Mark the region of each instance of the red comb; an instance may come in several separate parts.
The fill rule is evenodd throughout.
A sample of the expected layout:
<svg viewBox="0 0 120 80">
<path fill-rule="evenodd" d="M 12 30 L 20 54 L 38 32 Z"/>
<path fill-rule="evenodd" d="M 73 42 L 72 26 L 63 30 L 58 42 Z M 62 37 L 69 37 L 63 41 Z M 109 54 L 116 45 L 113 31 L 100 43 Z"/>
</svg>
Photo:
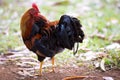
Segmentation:
<svg viewBox="0 0 120 80">
<path fill-rule="evenodd" d="M 36 4 L 34 3 L 32 3 L 32 7 L 38 11 L 39 11 L 39 10 Z"/>
</svg>

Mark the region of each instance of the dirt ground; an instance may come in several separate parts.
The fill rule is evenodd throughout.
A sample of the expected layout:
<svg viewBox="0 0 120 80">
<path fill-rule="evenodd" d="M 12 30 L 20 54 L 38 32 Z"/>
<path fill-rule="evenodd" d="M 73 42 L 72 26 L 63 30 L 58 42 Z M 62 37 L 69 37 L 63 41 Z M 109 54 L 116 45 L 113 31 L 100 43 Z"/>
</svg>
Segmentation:
<svg viewBox="0 0 120 80">
<path fill-rule="evenodd" d="M 55 73 L 47 71 L 46 70 L 45 72 L 43 68 L 43 74 L 42 76 L 27 76 L 23 75 L 23 76 L 17 73 L 21 71 L 21 72 L 25 72 L 20 69 L 22 68 L 14 64 L 14 62 L 9 61 L 11 62 L 6 62 L 6 64 L 0 64 L 0 80 L 61 80 L 66 77 L 71 76 L 90 76 L 92 77 L 88 77 L 83 79 L 70 79 L 73 80 L 104 80 L 103 77 L 111 77 L 115 80 L 120 80 L 120 70 L 116 69 L 109 70 L 105 72 L 99 71 L 101 70 L 97 70 L 95 69 L 91 70 L 85 66 L 77 67 L 72 67 L 64 65 L 64 67 L 57 67 L 56 65 L 55 69 Z M 111 80 L 110 78 L 109 80 Z"/>
</svg>

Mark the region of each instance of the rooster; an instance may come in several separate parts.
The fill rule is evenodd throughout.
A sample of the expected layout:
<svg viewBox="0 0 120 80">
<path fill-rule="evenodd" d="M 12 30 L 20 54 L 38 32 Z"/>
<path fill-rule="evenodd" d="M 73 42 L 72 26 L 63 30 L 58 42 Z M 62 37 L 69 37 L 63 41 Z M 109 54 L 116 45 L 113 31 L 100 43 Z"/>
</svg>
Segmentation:
<svg viewBox="0 0 120 80">
<path fill-rule="evenodd" d="M 41 14 L 36 4 L 34 3 L 33 3 L 31 8 L 24 13 L 21 19 L 20 27 L 21 31 L 22 38 L 24 43 L 29 50 L 35 52 L 38 57 L 39 62 L 40 60 L 40 75 L 42 75 L 42 68 L 43 62 L 46 57 L 50 57 L 52 60 L 52 71 L 54 71 L 54 56 L 58 53 L 62 51 L 66 48 L 70 50 L 72 50 L 74 48 L 74 44 L 80 42 L 81 44 L 84 38 L 84 33 L 81 28 L 82 26 L 77 18 L 66 15 L 62 15 L 60 19 L 61 20 L 50 22 L 52 21 L 47 20 L 47 18 Z M 74 51 L 74 55 L 77 51 L 77 49 L 75 53 Z"/>
</svg>

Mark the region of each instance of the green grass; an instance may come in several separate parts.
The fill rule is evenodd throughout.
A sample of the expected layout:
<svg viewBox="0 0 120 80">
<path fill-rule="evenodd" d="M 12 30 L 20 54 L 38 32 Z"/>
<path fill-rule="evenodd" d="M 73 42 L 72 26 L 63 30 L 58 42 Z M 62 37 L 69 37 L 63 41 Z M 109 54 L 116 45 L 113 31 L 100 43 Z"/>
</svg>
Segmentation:
<svg viewBox="0 0 120 80">
<path fill-rule="evenodd" d="M 105 58 L 105 64 L 108 66 L 112 67 L 116 67 L 120 68 L 120 50 L 118 49 L 114 50 L 108 50 L 107 53 L 109 54 L 108 57 Z"/>
</svg>

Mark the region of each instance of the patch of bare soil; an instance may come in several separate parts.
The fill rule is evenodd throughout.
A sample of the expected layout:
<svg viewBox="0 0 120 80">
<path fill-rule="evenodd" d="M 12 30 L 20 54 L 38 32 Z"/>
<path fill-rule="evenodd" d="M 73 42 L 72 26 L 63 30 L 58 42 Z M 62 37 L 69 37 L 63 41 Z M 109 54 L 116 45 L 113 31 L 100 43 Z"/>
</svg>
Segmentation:
<svg viewBox="0 0 120 80">
<path fill-rule="evenodd" d="M 115 69 L 109 70 L 105 72 L 99 71 L 101 70 L 96 70 L 94 69 L 92 70 L 85 66 L 77 67 L 73 67 L 65 65 L 63 66 L 65 67 L 57 67 L 56 65 L 55 69 L 55 73 L 47 71 L 46 72 L 44 68 L 43 71 L 43 75 L 41 76 L 34 76 L 22 75 L 22 72 L 26 73 L 21 68 L 21 67 L 16 65 L 14 62 L 9 61 L 4 64 L 0 64 L 0 80 L 61 80 L 66 77 L 73 76 L 88 76 L 87 78 L 81 79 L 70 79 L 73 80 L 104 80 L 103 77 L 111 77 L 115 80 L 120 80 L 120 71 L 119 69 Z M 110 78 L 109 80 L 111 80 Z M 89 77 L 90 76 L 92 77 Z"/>
</svg>

